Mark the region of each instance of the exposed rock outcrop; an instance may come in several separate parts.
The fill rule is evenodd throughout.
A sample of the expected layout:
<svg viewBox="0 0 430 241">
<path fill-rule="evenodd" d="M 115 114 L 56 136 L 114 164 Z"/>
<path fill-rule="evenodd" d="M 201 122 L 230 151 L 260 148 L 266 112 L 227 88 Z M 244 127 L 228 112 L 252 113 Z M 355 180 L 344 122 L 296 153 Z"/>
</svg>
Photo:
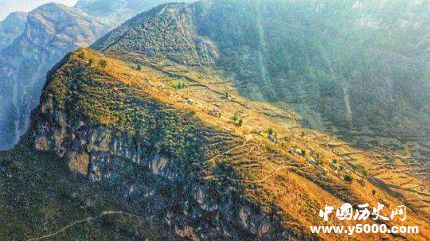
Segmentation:
<svg viewBox="0 0 430 241">
<path fill-rule="evenodd" d="M 104 23 L 99 19 L 90 16 L 78 9 L 56 4 L 46 4 L 30 12 L 26 19 L 24 31 L 8 46 L 0 52 L 0 97 L 1 101 L 0 108 L 0 133 L 4 138 L 0 138 L 0 149 L 11 148 L 28 129 L 30 118 L 30 113 L 37 105 L 46 77 L 46 73 L 68 52 L 90 44 L 109 30 L 110 26 Z"/>
<path fill-rule="evenodd" d="M 130 197 L 130 202 L 123 207 L 144 204 L 143 208 L 136 215 L 147 217 L 153 227 L 158 230 L 165 227 L 161 232 L 162 236 L 176 237 L 181 239 L 202 240 L 283 240 L 316 240 L 316 238 L 283 226 L 281 220 L 277 215 L 265 213 L 257 206 L 244 197 L 239 186 L 224 186 L 216 182 L 205 180 L 205 172 L 215 174 L 216 166 L 208 166 L 204 164 L 209 153 L 207 141 L 209 132 L 218 132 L 206 128 L 188 114 L 168 111 L 167 106 L 133 90 L 120 82 L 90 66 L 83 66 L 83 60 L 77 60 L 76 53 L 66 57 L 60 65 L 50 73 L 38 110 L 34 113 L 32 126 L 27 138 L 33 148 L 43 152 L 52 152 L 68 164 L 69 168 L 80 175 L 85 175 L 90 181 L 115 186 L 114 196 Z M 126 125 L 108 125 L 97 122 L 97 113 L 106 114 L 91 109 L 78 111 L 86 103 L 109 101 L 118 98 L 126 98 L 131 101 L 120 100 L 107 108 L 116 110 L 110 114 L 127 112 L 129 108 L 133 113 L 142 114 L 139 118 Z M 113 95 L 104 90 L 114 88 L 120 91 Z M 89 96 L 82 102 L 75 102 L 81 96 Z M 170 143 L 168 133 L 177 133 Z M 103 82 L 106 86 L 98 86 Z"/>
</svg>

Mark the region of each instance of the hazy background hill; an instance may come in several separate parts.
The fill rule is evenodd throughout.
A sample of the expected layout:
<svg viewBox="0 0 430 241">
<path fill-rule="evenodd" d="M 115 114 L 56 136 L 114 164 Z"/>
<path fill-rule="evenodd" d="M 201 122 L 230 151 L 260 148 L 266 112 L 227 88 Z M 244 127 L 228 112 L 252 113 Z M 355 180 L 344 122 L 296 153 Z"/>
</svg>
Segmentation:
<svg viewBox="0 0 430 241">
<path fill-rule="evenodd" d="M 72 51 L 80 47 L 86 47 L 113 28 L 136 14 L 163 3 L 169 2 L 168 0 L 146 1 L 125 0 L 121 1 L 106 1 L 96 0 L 90 1 L 82 0 L 77 3 L 75 7 L 69 7 L 59 4 L 46 4 L 28 13 L 13 13 L 0 24 L 0 135 L 4 137 L 0 141 L 0 150 L 10 148 L 16 143 L 21 135 L 25 133 L 28 127 L 31 111 L 37 106 L 47 73 L 67 52 Z"/>
<path fill-rule="evenodd" d="M 250 99 L 274 102 L 285 102 L 302 116 L 305 126 L 322 130 L 355 130 L 365 133 L 398 137 L 424 136 L 429 133 L 430 121 L 429 115 L 430 91 L 429 54 L 429 1 L 285 1 L 273 0 L 251 1 L 233 1 L 215 0 L 200 2 L 191 6 L 173 5 L 153 13 L 145 13 L 131 20 L 96 43 L 94 48 L 110 52 L 136 52 L 151 56 L 165 57 L 182 64 L 193 66 L 211 66 L 221 70 L 235 81 L 236 86 L 241 93 Z"/>
<path fill-rule="evenodd" d="M 136 15 L 137 14 L 155 7 L 159 5 L 171 2 L 177 2 L 171 0 L 107 0 L 103 1 L 99 0 L 79 0 L 75 6 L 93 15 L 110 19 L 118 24 L 123 22 Z M 197 0 L 183 0 L 178 2 L 194 2 Z"/>
<path fill-rule="evenodd" d="M 27 19 L 27 13 L 23 12 L 14 12 L 10 14 L 9 14 L 7 18 L 0 22 L 0 50 L 7 46 L 17 37 L 22 33 L 25 27 L 26 17 Z"/>
<path fill-rule="evenodd" d="M 249 99 L 285 103 L 301 115 L 306 126 L 317 129 L 335 131 L 341 133 L 353 131 L 372 136 L 386 136 L 417 139 L 428 136 L 430 126 L 429 107 L 430 98 L 429 75 L 429 3 L 425 1 L 408 1 L 402 0 L 388 1 L 279 1 L 275 0 L 249 1 L 231 1 L 215 0 L 201 2 L 191 5 L 171 5 L 168 11 L 157 10 L 139 15 L 97 42 L 93 48 L 109 51 L 137 52 L 150 56 L 161 56 L 189 66 L 209 66 L 222 71 L 227 76 L 233 79 L 238 90 Z M 0 128 L 7 137 L 0 146 L 10 147 L 27 128 L 29 113 L 37 103 L 46 72 L 68 51 L 90 44 L 110 29 L 133 15 L 168 1 L 101 1 L 81 0 L 73 8 L 59 7 L 58 20 L 47 18 L 38 24 L 32 24 L 31 17 L 28 21 L 25 14 L 13 14 L 0 25 L 13 30 L 0 35 L 3 48 L 0 59 L 3 70 L 1 80 L 3 86 Z M 55 57 L 35 57 L 38 48 Z M 46 34 L 41 41 L 34 39 L 38 32 Z M 32 43 L 36 48 L 26 48 L 24 42 Z M 19 83 L 19 92 L 14 92 L 14 85 Z M 74 14 L 67 17 L 66 9 Z M 66 26 L 69 21 L 76 26 Z M 43 46 L 49 42 L 50 48 Z"/>
<path fill-rule="evenodd" d="M 77 48 L 86 46 L 110 29 L 109 25 L 104 24 L 101 20 L 90 16 L 78 9 L 56 4 L 46 4 L 30 12 L 27 18 L 24 31 L 8 46 L 3 49 L 0 54 L 0 96 L 1 100 L 0 109 L 0 132 L 2 136 L 0 143 L 1 148 L 10 147 L 16 143 L 21 135 L 24 134 L 29 124 L 29 114 L 38 103 L 41 90 L 48 70 L 69 51 Z"/>
<path fill-rule="evenodd" d="M 0 134 L 8 146 L 27 130 L 30 107 L 39 103 L 32 115 L 30 128 L 16 147 L 0 155 L 0 214 L 0 222 L 5 224 L 0 237 L 26 239 L 43 235 L 63 240 L 344 240 L 343 236 L 310 234 L 309 225 L 326 225 L 317 212 L 326 205 L 340 204 L 383 203 L 387 209 L 400 204 L 407 205 L 407 221 L 367 219 L 366 224 L 419 225 L 421 234 L 358 234 L 350 238 L 362 241 L 375 240 L 429 240 L 430 164 L 428 160 L 430 145 L 426 146 L 429 97 L 428 7 L 424 1 L 274 1 L 238 1 L 212 0 L 192 4 L 174 3 L 159 6 L 136 16 L 101 38 L 90 49 L 84 48 L 68 54 L 50 70 L 46 79 L 41 77 L 62 51 L 87 45 L 107 28 L 117 25 L 116 18 L 131 11 L 127 2 L 106 2 L 105 6 L 92 2 L 80 2 L 82 10 L 51 4 L 30 13 L 24 32 L 1 53 L 12 61 L 3 61 L 1 73 L 8 74 L 1 93 L 9 101 L 3 111 L 7 125 Z M 355 133 L 376 137 L 388 142 L 398 137 L 395 148 L 357 148 L 337 137 L 333 132 L 346 139 Z M 355 224 L 348 221 L 332 219 L 332 225 Z M 102 7 L 113 11 L 109 14 L 98 10 Z M 315 131 L 304 126 L 331 132 Z M 415 139 L 425 140 L 416 146 Z"/>
</svg>

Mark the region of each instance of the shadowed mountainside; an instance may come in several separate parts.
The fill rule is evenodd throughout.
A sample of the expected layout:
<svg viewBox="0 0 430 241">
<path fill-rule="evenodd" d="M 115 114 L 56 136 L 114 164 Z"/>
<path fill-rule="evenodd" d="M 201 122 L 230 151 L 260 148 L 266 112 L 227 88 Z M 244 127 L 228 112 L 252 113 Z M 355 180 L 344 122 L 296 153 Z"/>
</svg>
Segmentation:
<svg viewBox="0 0 430 241">
<path fill-rule="evenodd" d="M 430 97 L 428 36 L 429 6 L 427 1 L 415 1 L 412 5 L 409 1 L 399 0 L 386 2 L 354 1 L 307 2 L 270 0 L 256 1 L 233 1 L 214 0 L 201 2 L 191 5 L 171 5 L 161 7 L 157 10 L 139 15 L 97 42 L 93 47 L 108 52 L 136 52 L 151 56 L 165 57 L 176 62 L 193 66 L 210 66 L 221 70 L 235 81 L 235 85 L 242 94 L 250 99 L 277 102 L 285 102 L 302 116 L 304 125 L 321 130 L 358 131 L 375 135 L 405 138 L 419 138 L 428 136 L 430 123 L 429 112 Z"/>
<path fill-rule="evenodd" d="M 339 141 L 321 133 L 304 129 L 299 126 L 294 114 L 285 109 L 258 102 L 250 102 L 236 93 L 230 83 L 209 69 L 204 72 L 196 72 L 170 61 L 153 59 L 138 54 L 125 56 L 130 63 L 91 50 L 83 49 L 66 56 L 49 74 L 39 106 L 33 116 L 30 131 L 15 150 L 1 155 L 0 164 L 7 172 L 0 179 L 6 190 L 0 200 L 1 207 L 13 214 L 21 213 L 28 209 L 37 211 L 23 223 L 19 214 L 6 217 L 8 225 L 3 231 L 7 235 L 26 238 L 47 236 L 60 239 L 96 238 L 100 240 L 190 240 L 343 240 L 343 236 L 314 235 L 308 230 L 309 225 L 323 225 L 323 221 L 317 215 L 319 209 L 328 203 L 336 206 L 346 202 L 353 204 L 382 202 L 388 204 L 406 203 L 408 207 L 408 220 L 401 225 L 420 225 L 420 235 L 354 235 L 356 240 L 424 240 L 428 238 L 426 215 L 400 194 L 391 191 L 372 176 L 365 174 L 365 167 L 349 160 L 350 153 L 359 154 L 359 150 L 350 149 L 345 146 L 335 152 L 333 144 Z M 22 196 L 17 189 L 23 180 L 36 191 Z M 365 165 L 371 163 L 364 155 L 358 159 Z M 19 169 L 29 169 L 33 175 L 25 176 Z M 351 223 L 333 219 L 332 223 L 345 225 Z M 49 172 L 56 170 L 63 174 L 63 178 Z M 399 220 L 391 220 L 386 225 L 397 225 Z M 14 205 L 17 198 L 22 205 Z M 18 234 L 10 230 L 21 229 Z M 72 212 L 78 206 L 80 212 Z M 370 219 L 364 223 L 374 224 Z M 227 89 L 231 95 L 224 95 Z"/>
<path fill-rule="evenodd" d="M 163 4 L 171 2 L 173 1 L 168 0 L 109 0 L 79 0 L 75 6 L 76 7 L 88 13 L 93 16 L 101 17 L 107 20 L 111 20 L 118 25 L 121 23 L 138 14 Z M 197 0 L 184 0 L 178 2 L 194 2 Z"/>
<path fill-rule="evenodd" d="M 30 12 L 27 20 L 27 13 L 14 13 L 1 23 L 0 28 L 0 101 L 0 134 L 5 137 L 0 140 L 0 149 L 7 149 L 15 145 L 21 135 L 25 133 L 29 125 L 30 112 L 36 107 L 46 75 L 47 71 L 67 53 L 81 47 L 88 46 L 112 28 L 136 14 L 168 1 L 139 1 L 126 0 L 122 1 L 79 1 L 75 7 L 67 7 L 63 5 L 55 4 L 44 5 Z"/>
<path fill-rule="evenodd" d="M 24 31 L 26 19 L 27 17 L 27 13 L 23 12 L 13 12 L 6 17 L 6 19 L 0 22 L 0 50 L 12 43 L 15 38 L 17 37 Z"/>
<path fill-rule="evenodd" d="M 7 223 L 0 233 L 0 239 L 53 238 L 59 240 L 304 240 L 428 240 L 430 222 L 428 171 L 413 147 L 359 149 L 330 134 L 306 128 L 353 130 L 389 138 L 426 137 L 427 129 L 414 130 L 420 125 L 426 127 L 428 102 L 428 58 L 425 14 L 420 14 L 426 2 L 416 1 L 409 6 L 403 1 L 384 2 L 328 1 L 234 1 L 214 0 L 195 3 L 163 5 L 136 16 L 102 38 L 89 49 L 80 49 L 67 55 L 48 74 L 39 105 L 32 115 L 30 129 L 15 149 L 0 154 L 0 181 L 0 214 L 0 221 Z M 367 219 L 364 224 L 419 225 L 420 234 L 318 235 L 310 233 L 309 225 L 327 225 L 317 214 L 327 205 L 339 206 L 347 201 L 355 208 L 364 203 L 385 205 L 384 214 L 397 205 L 407 205 L 407 221 Z M 330 225 L 354 225 L 356 221 L 341 221 L 331 216 Z M 394 31 L 395 19 L 401 19 L 402 27 Z M 405 34 L 413 22 L 415 35 Z M 416 15 L 400 14 L 400 9 Z"/>
<path fill-rule="evenodd" d="M 30 113 L 37 105 L 47 72 L 57 62 L 69 51 L 89 45 L 105 32 L 109 30 L 109 26 L 77 9 L 55 4 L 46 4 L 32 11 L 28 15 L 23 33 L 14 40 L 12 44 L 2 50 L 0 54 L 0 97 L 2 101 L 0 108 L 0 132 L 2 136 L 0 143 L 0 149 L 9 148 L 17 142 L 20 136 L 26 132 L 29 123 Z"/>
</svg>

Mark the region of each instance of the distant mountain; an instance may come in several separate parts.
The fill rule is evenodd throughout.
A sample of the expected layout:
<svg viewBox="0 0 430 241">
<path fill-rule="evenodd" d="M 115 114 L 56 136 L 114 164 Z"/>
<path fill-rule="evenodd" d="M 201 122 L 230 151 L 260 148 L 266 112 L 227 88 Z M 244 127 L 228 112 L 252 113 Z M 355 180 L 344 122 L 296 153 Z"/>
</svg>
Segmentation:
<svg viewBox="0 0 430 241">
<path fill-rule="evenodd" d="M 27 129 L 29 122 L 29 114 L 37 105 L 47 72 L 68 52 L 77 48 L 87 46 L 111 28 L 99 19 L 90 16 L 78 9 L 56 4 L 46 4 L 32 11 L 28 15 L 23 33 L 14 40 L 12 44 L 2 50 L 0 54 L 0 97 L 1 101 L 0 108 L 0 134 L 4 137 L 0 139 L 0 148 L 11 147 Z"/>
<path fill-rule="evenodd" d="M 243 1 L 214 0 L 201 2 L 191 5 L 178 4 L 160 7 L 156 10 L 139 15 L 104 37 L 92 46 L 96 49 L 111 53 L 119 52 L 124 53 L 131 52 L 156 57 L 163 57 L 188 66 L 208 66 L 221 70 L 234 80 L 239 91 L 250 99 L 286 103 L 301 115 L 306 126 L 322 130 L 349 131 L 405 138 L 420 138 L 430 132 L 430 85 L 429 24 L 429 1 L 416 1 L 412 4 L 404 0 L 378 2 L 336 1 L 323 2 L 267 0 L 257 1 Z"/>
<path fill-rule="evenodd" d="M 6 137 L 0 140 L 0 149 L 10 148 L 27 129 L 30 113 L 37 104 L 47 71 L 68 52 L 89 45 L 108 31 L 134 15 L 163 3 L 169 2 L 168 0 L 150 1 L 131 0 L 127 1 L 80 0 L 75 7 L 67 7 L 63 5 L 53 4 L 44 5 L 29 13 L 28 20 L 26 14 L 18 13 L 13 14 L 0 25 L 0 87 L 0 134 Z"/>
<path fill-rule="evenodd" d="M 27 13 L 23 12 L 14 12 L 10 14 L 9 14 L 6 19 L 0 22 L 0 50 L 12 43 L 13 40 L 20 35 L 24 31 L 26 19 L 27 17 Z"/>
<path fill-rule="evenodd" d="M 212 0 L 190 4 L 176 3 L 158 6 L 129 20 L 97 41 L 90 49 L 84 48 L 69 53 L 48 72 L 38 107 L 32 112 L 29 129 L 14 149 L 0 153 L 0 221 L 3 225 L 0 239 L 37 240 L 46 237 L 61 240 L 248 240 L 344 241 L 346 236 L 311 232 L 309 226 L 354 224 L 354 220 L 339 220 L 332 212 L 328 222 L 319 217 L 320 210 L 330 206 L 369 204 L 369 210 L 379 203 L 385 205 L 383 216 L 398 205 L 406 205 L 407 219 L 394 218 L 362 220 L 364 225 L 419 226 L 419 234 L 376 233 L 372 234 L 355 233 L 349 238 L 358 241 L 381 240 L 429 240 L 430 204 L 428 147 L 403 137 L 405 133 L 426 139 L 428 96 L 428 39 L 424 1 L 358 1 Z M 362 135 L 374 136 L 391 145 L 377 148 L 361 148 L 344 141 L 356 131 Z M 19 81 L 9 92 L 15 97 L 27 94 Z M 318 129 L 347 130 L 339 138 L 331 133 L 308 129 L 309 126 Z M 40 46 L 52 43 L 37 37 Z M 48 36 L 46 30 L 29 32 Z M 37 72 L 29 68 L 28 77 Z"/>
<path fill-rule="evenodd" d="M 110 20 L 116 23 L 121 23 L 138 14 L 142 12 L 146 11 L 159 5 L 164 4 L 171 2 L 176 2 L 171 0 L 79 0 L 75 6 L 76 7 L 85 11 L 91 15 L 105 18 Z M 194 2 L 197 0 L 181 0 L 180 2 Z"/>
<path fill-rule="evenodd" d="M 198 72 L 165 60 L 141 62 L 127 62 L 116 59 L 128 56 L 102 54 L 90 49 L 80 49 L 68 55 L 49 73 L 39 107 L 33 112 L 30 130 L 15 149 L 0 154 L 0 183 L 4 191 L 0 198 L 0 213 L 11 213 L 0 217 L 0 221 L 5 224 L 0 236 L 23 240 L 49 235 L 62 240 L 266 240 L 282 241 L 344 240 L 342 236 L 310 233 L 309 225 L 325 225 L 323 219 L 318 218 L 318 210 L 328 203 L 370 203 L 374 199 L 386 203 L 402 203 L 408 201 L 408 221 L 367 219 L 368 224 L 405 225 L 419 225 L 421 233 L 406 238 L 411 241 L 425 240 L 428 233 L 428 213 L 411 203 L 421 204 L 416 198 L 405 200 L 399 194 L 388 192 L 382 181 L 363 177 L 363 167 L 348 160 L 347 155 L 359 152 L 345 144 L 336 152 L 324 143 L 340 142 L 331 136 L 301 128 L 287 110 L 263 103 L 248 101 L 233 90 L 231 82 L 208 72 Z M 393 234 L 372 234 L 372 240 L 406 240 Z M 352 234 L 357 241 L 368 241 L 368 236 Z M 368 158 L 359 157 L 357 162 L 372 165 Z M 342 225 L 344 221 L 333 218 L 332 225 Z M 69 232 L 57 232 L 65 228 Z M 429 199 L 423 194 L 424 202 Z"/>
</svg>

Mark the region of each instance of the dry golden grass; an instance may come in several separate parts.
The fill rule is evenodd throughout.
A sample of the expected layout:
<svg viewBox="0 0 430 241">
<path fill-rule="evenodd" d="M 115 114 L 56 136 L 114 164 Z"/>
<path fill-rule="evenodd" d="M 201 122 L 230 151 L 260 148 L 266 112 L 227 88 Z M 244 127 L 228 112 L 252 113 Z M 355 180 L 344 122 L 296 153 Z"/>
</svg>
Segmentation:
<svg viewBox="0 0 430 241">
<path fill-rule="evenodd" d="M 361 203 L 369 203 L 371 207 L 382 201 L 391 207 L 403 204 L 414 205 L 422 204 L 417 213 L 408 208 L 408 220 L 404 222 L 389 222 L 388 225 L 419 225 L 420 235 L 403 235 L 408 240 L 430 240 L 429 215 L 429 197 L 427 189 L 420 191 L 417 187 L 423 186 L 422 180 L 409 173 L 394 170 L 406 164 L 398 159 L 388 165 L 381 163 L 381 157 L 385 154 L 377 151 L 365 151 L 350 147 L 345 143 L 327 134 L 301 128 L 295 113 L 270 104 L 250 101 L 245 99 L 235 92 L 231 82 L 211 70 L 195 71 L 165 61 L 143 64 L 141 70 L 136 70 L 132 64 L 99 54 L 91 50 L 85 49 L 73 54 L 84 56 L 83 61 L 92 60 L 92 65 L 118 80 L 130 85 L 139 85 L 143 91 L 156 99 L 177 109 L 192 110 L 205 125 L 235 134 L 242 143 L 227 151 L 211 158 L 208 162 L 214 165 L 226 160 L 242 174 L 242 181 L 248 189 L 244 192 L 255 200 L 276 205 L 284 215 L 295 219 L 286 219 L 284 224 L 305 227 L 325 224 L 318 216 L 318 211 L 326 205 L 338 206 L 345 202 L 344 196 Z M 371 183 L 363 173 L 363 168 L 369 170 L 370 177 L 377 178 L 393 189 L 403 194 L 406 198 L 400 199 L 389 194 L 389 190 Z M 380 240 L 385 237 L 389 240 L 401 240 L 402 237 L 379 235 L 354 235 L 355 240 Z M 345 171 L 337 173 L 330 165 L 331 160 L 337 160 L 339 166 L 345 167 Z M 300 149 L 307 153 L 303 156 L 289 153 L 289 148 Z M 267 130 L 273 129 L 278 137 L 276 141 L 269 140 Z M 232 119 L 239 113 L 243 121 L 242 126 L 237 126 Z M 345 175 L 350 175 L 356 180 L 349 184 L 344 181 Z M 332 219 L 332 224 L 343 225 L 353 224 Z M 186 82 L 185 88 L 174 88 L 178 82 Z M 346 240 L 347 236 L 339 235 L 336 240 Z M 106 66 L 99 66 L 100 60 L 106 60 Z M 309 163 L 310 158 L 317 160 L 319 164 Z M 111 117 L 107 116 L 103 118 L 107 123 L 111 121 Z M 327 240 L 334 240 L 332 236 L 321 236 Z M 222 116 L 213 115 L 214 110 Z M 360 185 L 359 180 L 363 180 L 365 185 Z M 341 191 L 329 189 L 339 187 Z M 323 177 L 331 181 L 327 184 Z M 404 157 L 411 154 L 403 153 Z"/>
</svg>

